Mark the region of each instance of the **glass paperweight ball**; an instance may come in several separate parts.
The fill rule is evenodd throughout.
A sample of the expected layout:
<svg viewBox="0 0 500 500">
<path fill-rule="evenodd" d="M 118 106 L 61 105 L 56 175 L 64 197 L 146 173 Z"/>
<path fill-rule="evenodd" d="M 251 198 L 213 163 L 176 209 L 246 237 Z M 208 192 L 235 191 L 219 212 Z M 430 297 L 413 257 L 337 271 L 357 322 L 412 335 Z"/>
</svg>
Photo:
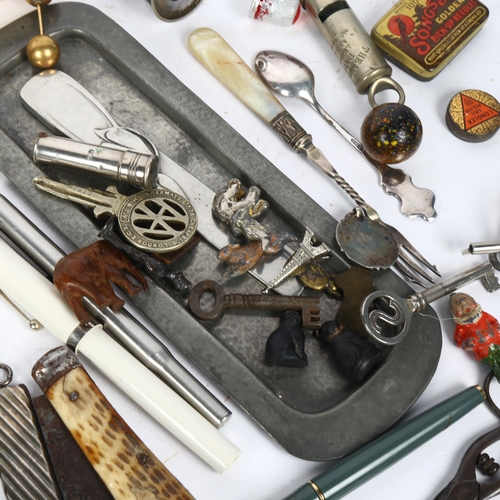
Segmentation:
<svg viewBox="0 0 500 500">
<path fill-rule="evenodd" d="M 395 103 L 385 103 L 375 107 L 366 117 L 361 128 L 361 141 L 367 154 L 377 161 L 384 164 L 399 163 L 408 159 L 416 152 L 421 143 L 423 130 L 420 120 L 413 110 L 403 104 Z"/>
</svg>

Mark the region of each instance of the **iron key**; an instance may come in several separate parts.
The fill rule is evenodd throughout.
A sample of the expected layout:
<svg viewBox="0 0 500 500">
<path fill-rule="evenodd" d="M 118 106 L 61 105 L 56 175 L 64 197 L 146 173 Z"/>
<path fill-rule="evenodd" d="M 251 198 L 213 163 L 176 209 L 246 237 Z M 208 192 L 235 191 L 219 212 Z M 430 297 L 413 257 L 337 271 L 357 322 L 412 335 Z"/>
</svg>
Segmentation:
<svg viewBox="0 0 500 500">
<path fill-rule="evenodd" d="M 226 309 L 244 309 L 277 311 L 294 310 L 300 311 L 302 316 L 302 327 L 306 329 L 316 329 L 321 326 L 320 315 L 320 297 L 304 296 L 294 297 L 271 295 L 262 295 L 242 294 L 236 293 L 226 294 L 220 284 L 211 280 L 205 280 L 196 284 L 191 290 L 188 301 L 191 310 L 198 318 L 211 321 L 220 318 Z M 201 306 L 201 298 L 206 291 L 212 292 L 214 299 L 213 307 L 209 310 Z"/>
<path fill-rule="evenodd" d="M 164 188 L 140 191 L 130 196 L 126 196 L 119 193 L 115 186 L 111 185 L 104 191 L 83 188 L 79 186 L 69 185 L 54 181 L 43 176 L 34 177 L 33 182 L 37 188 L 54 195 L 83 205 L 92 208 L 96 217 L 109 214 L 115 214 L 122 232 L 126 239 L 135 247 L 147 252 L 160 253 L 176 250 L 185 245 L 196 232 L 197 220 L 195 211 L 191 203 L 180 195 Z"/>
<path fill-rule="evenodd" d="M 500 284 L 494 273 L 494 266 L 488 262 L 455 276 L 420 293 L 416 293 L 405 299 L 388 290 L 377 290 L 366 297 L 361 306 L 362 322 L 369 335 L 377 341 L 386 345 L 394 345 L 402 341 L 408 333 L 410 328 L 412 315 L 421 311 L 432 302 L 449 294 L 479 279 L 483 278 L 488 291 L 492 292 L 500 289 Z M 371 307 L 376 299 L 385 299 L 388 307 L 393 314 Z M 399 333 L 394 336 L 387 336 L 383 334 L 383 323 L 387 326 L 399 327 Z"/>
</svg>

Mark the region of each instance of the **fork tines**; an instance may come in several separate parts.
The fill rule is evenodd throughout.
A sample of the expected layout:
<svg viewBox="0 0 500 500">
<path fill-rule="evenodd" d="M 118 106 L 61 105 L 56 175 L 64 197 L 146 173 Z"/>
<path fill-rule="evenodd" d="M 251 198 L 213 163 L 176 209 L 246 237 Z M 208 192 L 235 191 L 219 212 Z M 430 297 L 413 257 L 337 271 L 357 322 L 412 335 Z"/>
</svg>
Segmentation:
<svg viewBox="0 0 500 500">
<path fill-rule="evenodd" d="M 433 279 L 422 266 L 422 264 L 428 269 L 438 276 L 440 277 L 441 275 L 436 267 L 428 262 L 412 245 L 400 243 L 398 249 L 398 259 L 394 265 L 395 268 L 414 283 L 419 285 L 424 288 L 428 287 L 420 280 L 420 276 L 432 284 L 436 283 Z"/>
</svg>

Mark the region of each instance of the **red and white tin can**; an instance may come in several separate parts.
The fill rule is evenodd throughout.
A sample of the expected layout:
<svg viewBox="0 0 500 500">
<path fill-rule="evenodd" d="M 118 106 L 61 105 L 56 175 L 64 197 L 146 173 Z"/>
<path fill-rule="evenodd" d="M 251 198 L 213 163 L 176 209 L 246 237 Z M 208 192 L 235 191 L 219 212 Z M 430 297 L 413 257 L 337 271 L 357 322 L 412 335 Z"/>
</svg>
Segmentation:
<svg viewBox="0 0 500 500">
<path fill-rule="evenodd" d="M 301 8 L 300 5 L 300 0 L 252 0 L 249 15 L 253 18 L 259 20 L 267 21 L 286 26 L 291 26 L 299 17 Z"/>
</svg>

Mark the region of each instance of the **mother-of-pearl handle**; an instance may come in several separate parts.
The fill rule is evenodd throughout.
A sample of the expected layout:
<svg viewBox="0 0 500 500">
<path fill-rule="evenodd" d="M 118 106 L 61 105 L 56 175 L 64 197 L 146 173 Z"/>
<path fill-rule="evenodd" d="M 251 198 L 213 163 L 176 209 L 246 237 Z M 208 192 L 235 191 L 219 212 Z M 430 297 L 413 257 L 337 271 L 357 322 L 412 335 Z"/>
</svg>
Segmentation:
<svg viewBox="0 0 500 500">
<path fill-rule="evenodd" d="M 210 28 L 200 28 L 191 33 L 188 40 L 188 45 L 191 51 L 204 65 L 215 76 L 230 90 L 260 117 L 268 123 L 272 122 L 275 117 L 286 110 L 272 94 L 265 85 L 224 39 L 220 35 Z"/>
</svg>

